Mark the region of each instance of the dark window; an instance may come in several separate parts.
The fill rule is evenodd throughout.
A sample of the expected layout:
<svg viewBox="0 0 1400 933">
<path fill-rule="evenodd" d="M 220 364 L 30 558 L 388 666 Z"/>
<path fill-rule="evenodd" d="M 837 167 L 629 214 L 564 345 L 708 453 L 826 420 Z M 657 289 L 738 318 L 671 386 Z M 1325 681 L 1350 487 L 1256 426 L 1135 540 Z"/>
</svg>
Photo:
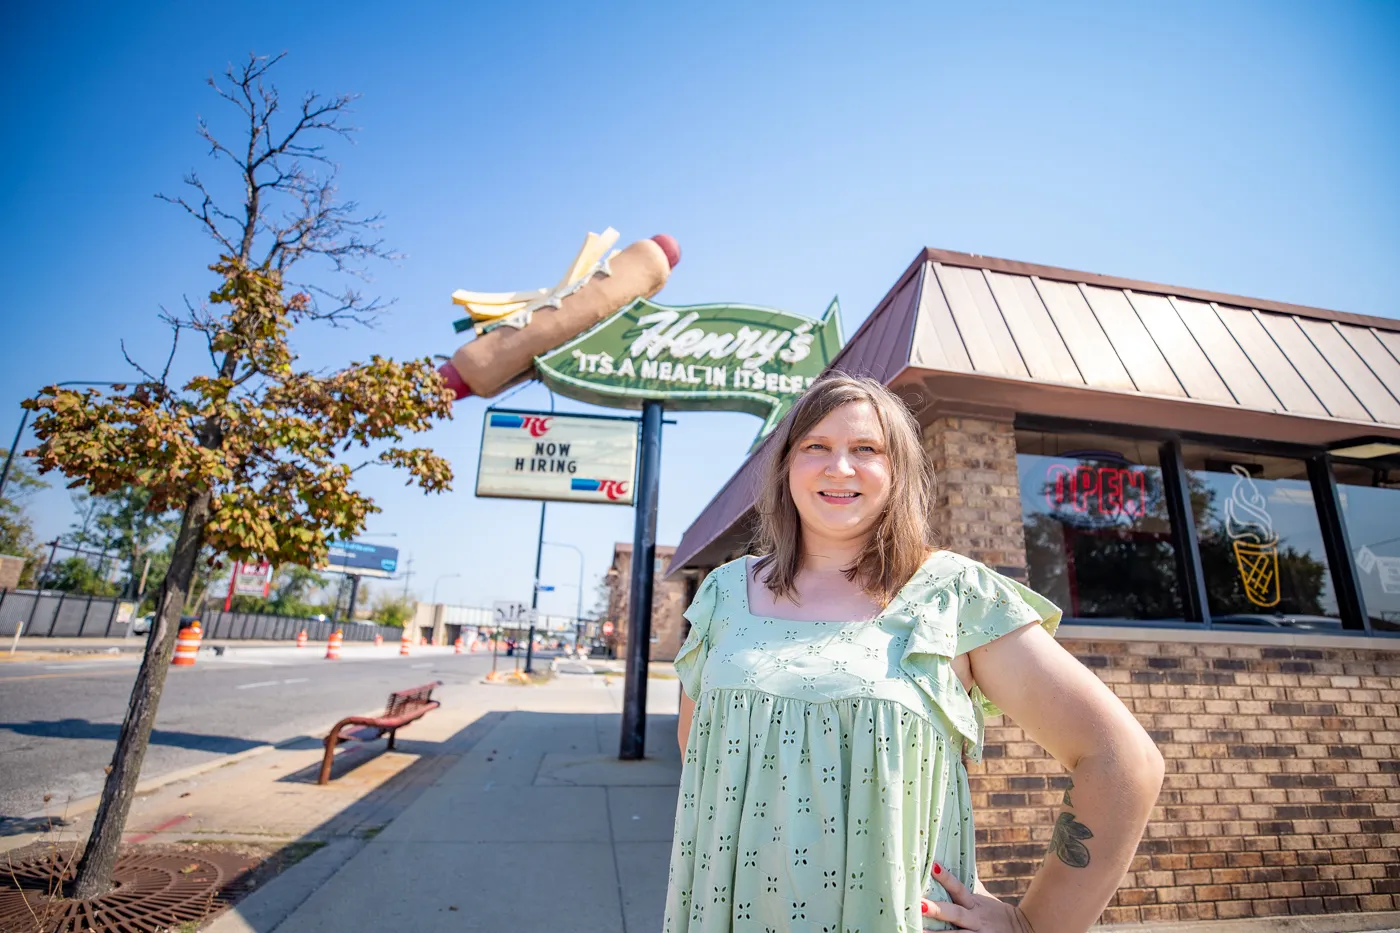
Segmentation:
<svg viewBox="0 0 1400 933">
<path fill-rule="evenodd" d="M 1208 607 L 1214 624 L 1240 624 L 1340 632 L 1338 608 L 1312 490 L 1302 460 L 1231 451 L 1185 443 L 1183 450 L 1208 597 Z"/>
<path fill-rule="evenodd" d="M 1017 459 L 1030 586 L 1061 606 L 1069 617 L 1148 620 L 1183 618 L 1177 583 L 1177 565 L 1156 443 L 1084 433 L 1051 433 L 1017 430 Z"/>
<path fill-rule="evenodd" d="M 1400 469 L 1334 463 L 1334 473 L 1353 560 L 1373 631 L 1400 632 Z"/>
</svg>

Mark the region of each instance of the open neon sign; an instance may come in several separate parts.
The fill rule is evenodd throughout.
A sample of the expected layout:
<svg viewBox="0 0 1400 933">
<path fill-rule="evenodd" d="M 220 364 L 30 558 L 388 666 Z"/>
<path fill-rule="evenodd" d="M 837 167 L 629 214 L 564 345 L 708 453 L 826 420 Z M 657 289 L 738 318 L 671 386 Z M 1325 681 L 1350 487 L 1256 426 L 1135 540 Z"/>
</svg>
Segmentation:
<svg viewBox="0 0 1400 933">
<path fill-rule="evenodd" d="M 1088 520 L 1111 522 L 1124 518 L 1134 522 L 1145 515 L 1148 495 L 1148 476 L 1145 471 L 1128 467 L 1081 464 L 1076 467 L 1056 463 L 1050 466 L 1047 472 L 1046 499 L 1051 508 L 1058 511 L 1072 511 Z"/>
</svg>

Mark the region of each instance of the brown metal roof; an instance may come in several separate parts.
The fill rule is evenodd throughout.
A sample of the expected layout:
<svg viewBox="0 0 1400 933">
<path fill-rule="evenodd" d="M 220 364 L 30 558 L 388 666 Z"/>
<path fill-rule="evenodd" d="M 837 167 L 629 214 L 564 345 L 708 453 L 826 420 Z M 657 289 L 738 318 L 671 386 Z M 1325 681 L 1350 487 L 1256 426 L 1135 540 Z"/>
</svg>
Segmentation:
<svg viewBox="0 0 1400 933">
<path fill-rule="evenodd" d="M 1372 317 L 927 248 L 914 261 L 831 364 L 834 369 L 873 376 L 896 389 L 927 422 L 949 406 L 972 405 L 1001 411 L 1153 426 L 1172 430 L 1321 445 L 1364 435 L 1400 438 L 1400 320 Z M 741 545 L 750 527 L 753 492 L 764 448 L 758 449 L 684 534 L 671 567 L 711 566 Z"/>
</svg>

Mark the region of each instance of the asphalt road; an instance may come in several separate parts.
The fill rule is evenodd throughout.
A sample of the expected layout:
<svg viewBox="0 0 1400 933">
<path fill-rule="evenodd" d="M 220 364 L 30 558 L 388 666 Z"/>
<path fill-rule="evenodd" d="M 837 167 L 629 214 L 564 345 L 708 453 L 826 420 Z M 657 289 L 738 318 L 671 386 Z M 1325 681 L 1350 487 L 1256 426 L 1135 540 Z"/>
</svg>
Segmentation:
<svg viewBox="0 0 1400 933">
<path fill-rule="evenodd" d="M 492 666 L 490 654 L 420 653 L 401 659 L 388 647 L 371 659 L 362 658 L 374 649 L 346 649 L 347 655 L 360 651 L 361 659 L 326 662 L 323 649 L 237 649 L 218 659 L 201 657 L 193 668 L 171 668 L 142 772 L 146 779 L 261 745 L 307 736 L 321 738 L 337 719 L 381 708 L 389 692 L 436 680 L 460 684 L 480 678 Z M 0 667 L 0 818 L 26 816 L 42 810 L 61 817 L 67 802 L 99 793 L 127 705 L 139 658 L 123 658 L 7 663 Z M 500 656 L 503 669 L 515 660 Z"/>
</svg>

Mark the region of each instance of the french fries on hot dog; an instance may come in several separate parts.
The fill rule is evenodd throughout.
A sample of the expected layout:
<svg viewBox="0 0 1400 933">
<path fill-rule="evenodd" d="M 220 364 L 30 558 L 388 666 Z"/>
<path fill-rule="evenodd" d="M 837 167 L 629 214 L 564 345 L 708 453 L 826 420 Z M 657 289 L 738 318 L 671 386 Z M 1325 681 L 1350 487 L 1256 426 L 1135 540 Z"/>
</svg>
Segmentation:
<svg viewBox="0 0 1400 933">
<path fill-rule="evenodd" d="M 459 329 L 473 328 L 477 337 L 458 349 L 450 361 L 438 368 L 458 399 L 470 394 L 489 398 L 530 373 L 534 358 L 568 341 L 638 299 L 655 295 L 665 284 L 681 253 L 674 238 L 663 234 L 609 253 L 619 234 L 610 227 L 602 235 L 590 233 L 560 283 L 552 289 L 501 293 L 455 291 L 452 300 L 470 311 L 470 321 L 459 322 Z"/>
</svg>

